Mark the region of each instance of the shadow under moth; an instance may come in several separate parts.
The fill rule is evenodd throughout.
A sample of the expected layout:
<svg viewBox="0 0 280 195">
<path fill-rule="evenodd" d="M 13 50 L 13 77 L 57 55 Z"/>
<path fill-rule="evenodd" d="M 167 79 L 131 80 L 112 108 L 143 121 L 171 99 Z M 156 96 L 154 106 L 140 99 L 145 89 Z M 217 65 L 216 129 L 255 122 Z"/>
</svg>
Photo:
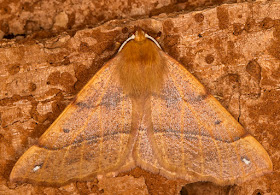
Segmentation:
<svg viewBox="0 0 280 195">
<path fill-rule="evenodd" d="M 15 182 L 30 182 L 40 184 L 61 185 L 74 180 L 85 181 L 100 175 L 115 175 L 138 166 L 143 169 L 170 179 L 183 179 L 191 182 L 202 181 L 210 181 L 220 185 L 237 184 L 263 174 L 272 170 L 272 163 L 269 156 L 261 144 L 246 131 L 213 96 L 209 94 L 199 81 L 192 75 L 178 62 L 162 51 L 159 44 L 151 37 L 138 29 L 121 47 L 117 55 L 105 64 L 84 87 L 78 94 L 74 102 L 70 104 L 39 139 L 38 143 L 27 150 L 16 163 L 10 175 L 10 181 Z"/>
</svg>

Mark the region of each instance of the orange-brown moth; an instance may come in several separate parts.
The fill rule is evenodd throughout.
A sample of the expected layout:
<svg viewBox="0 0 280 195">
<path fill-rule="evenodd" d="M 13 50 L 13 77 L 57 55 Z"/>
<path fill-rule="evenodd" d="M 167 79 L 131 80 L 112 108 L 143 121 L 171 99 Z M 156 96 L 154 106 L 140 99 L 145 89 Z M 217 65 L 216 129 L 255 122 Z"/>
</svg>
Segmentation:
<svg viewBox="0 0 280 195">
<path fill-rule="evenodd" d="M 118 54 L 107 63 L 103 67 L 87 84 L 79 93 L 75 101 L 66 108 L 63 112 L 40 138 L 37 144 L 28 149 L 15 164 L 9 179 L 14 182 L 31 182 L 55 185 L 61 185 L 74 180 L 86 181 L 99 175 L 112 175 L 129 170 L 137 166 L 156 174 L 159 174 L 171 179 L 184 179 L 191 182 L 200 181 L 210 181 L 221 185 L 239 183 L 263 174 L 272 170 L 272 163 L 266 151 L 222 106 L 182 65 L 161 50 L 159 44 L 152 38 L 141 30 L 139 30 L 123 44 Z"/>
</svg>

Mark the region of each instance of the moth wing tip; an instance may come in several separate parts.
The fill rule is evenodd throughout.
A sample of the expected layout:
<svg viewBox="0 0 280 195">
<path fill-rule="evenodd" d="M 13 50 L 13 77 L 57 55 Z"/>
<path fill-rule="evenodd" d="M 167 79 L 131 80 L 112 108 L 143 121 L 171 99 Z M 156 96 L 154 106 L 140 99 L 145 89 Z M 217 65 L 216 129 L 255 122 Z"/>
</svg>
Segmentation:
<svg viewBox="0 0 280 195">
<path fill-rule="evenodd" d="M 11 184 L 20 184 L 25 182 L 23 178 L 15 174 L 10 174 L 9 181 Z"/>
</svg>

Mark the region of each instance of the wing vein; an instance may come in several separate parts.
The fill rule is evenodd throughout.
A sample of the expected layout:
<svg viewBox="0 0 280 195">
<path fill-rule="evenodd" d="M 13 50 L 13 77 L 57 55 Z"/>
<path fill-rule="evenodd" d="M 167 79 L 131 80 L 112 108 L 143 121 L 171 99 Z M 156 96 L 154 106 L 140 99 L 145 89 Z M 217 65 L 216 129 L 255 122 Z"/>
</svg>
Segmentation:
<svg viewBox="0 0 280 195">
<path fill-rule="evenodd" d="M 184 101 L 187 105 L 187 106 L 194 115 L 200 127 L 202 125 L 209 133 L 211 135 L 211 139 L 214 143 L 216 148 L 217 148 L 219 161 L 220 166 L 222 167 L 222 163 L 223 164 L 221 159 L 222 159 L 221 155 L 221 151 L 217 144 L 217 142 L 214 138 L 213 131 L 207 124 L 203 124 L 199 118 L 196 113 L 191 107 L 192 107 L 188 102 L 184 100 Z M 237 154 L 237 148 L 236 148 L 232 134 L 225 128 L 232 141 L 231 143 L 233 144 L 235 149 L 235 153 Z M 171 75 L 173 82 L 174 80 L 175 86 L 179 92 L 181 96 L 181 97 L 185 99 L 183 94 L 181 90 L 177 85 L 175 80 Z M 201 137 L 201 132 L 199 128 L 199 137 Z M 222 178 L 222 170 L 220 170 L 220 174 Z M 201 138 L 199 143 L 202 144 L 201 140 Z M 240 157 L 239 153 L 237 156 L 240 158 Z M 227 151 L 230 152 L 228 149 L 227 147 Z M 244 173 L 244 168 L 243 170 L 243 175 Z M 239 159 L 239 163 L 240 165 L 240 161 Z M 231 172 L 232 178 L 233 176 Z M 205 126 L 206 125 L 208 126 Z"/>
<path fill-rule="evenodd" d="M 83 131 L 88 124 L 90 120 L 90 119 L 94 113 L 95 109 L 93 109 L 90 113 L 86 120 L 85 124 L 77 131 L 73 137 L 74 138 L 70 141 L 73 142 L 73 140 L 75 140 L 79 133 Z M 100 97 L 97 102 L 98 102 L 99 105 L 104 96 L 105 92 L 105 90 L 103 90 Z M 111 74 L 106 81 L 106 83 L 104 89 L 106 89 L 109 83 L 109 81 L 111 77 Z M 99 106 L 100 107 L 96 107 L 96 109 L 101 107 Z"/>
<path fill-rule="evenodd" d="M 103 157 L 102 151 L 103 147 L 103 143 L 104 135 L 102 122 L 101 117 L 102 113 L 101 115 L 101 107 L 99 107 L 100 111 L 99 110 L 99 114 L 100 130 L 101 134 L 100 138 L 99 147 L 99 156 L 98 165 L 98 169 L 101 170 L 101 164 Z"/>
<path fill-rule="evenodd" d="M 121 152 L 123 152 L 123 146 L 122 148 L 123 144 L 124 129 L 125 123 L 124 108 L 124 103 L 125 102 L 121 101 L 121 113 L 122 121 L 121 125 L 122 123 L 121 130 L 120 141 L 119 156 L 121 156 Z M 119 157 L 117 164 L 119 164 L 121 160 Z"/>
<path fill-rule="evenodd" d="M 202 148 L 201 130 L 201 128 L 199 128 L 199 142 L 200 148 L 201 164 L 201 174 L 205 173 L 204 172 L 204 169 L 205 159 Z M 175 80 L 172 74 L 170 72 L 170 76 L 172 80 L 173 81 L 176 88 L 180 94 L 181 98 L 183 98 L 184 97 L 181 90 L 179 89 Z M 189 106 L 189 104 L 185 101 L 183 102 L 186 102 L 186 105 L 194 115 L 194 116 L 196 119 L 200 127 L 201 127 L 201 125 L 198 118 L 194 112 Z"/>
<path fill-rule="evenodd" d="M 181 143 L 182 157 L 182 166 L 184 170 L 186 170 L 185 165 L 185 153 L 183 141 L 184 137 L 184 133 L 183 130 L 184 132 L 183 122 L 184 106 L 184 104 L 182 104 L 182 108 L 180 117 L 180 121 L 181 125 L 180 124 L 181 132 L 181 136 L 180 134 L 181 139 Z"/>
<path fill-rule="evenodd" d="M 80 143 L 82 144 L 82 147 L 80 151 L 80 165 L 79 170 L 80 168 L 79 173 L 80 171 L 79 176 L 80 180 L 82 177 L 82 170 L 83 160 L 84 152 L 85 142 Z"/>
<path fill-rule="evenodd" d="M 93 115 L 95 110 L 101 107 L 99 106 L 92 110 L 87 118 L 86 122 L 75 134 L 72 139 L 70 144 L 73 143 L 73 142 L 81 131 L 85 130 L 84 129 L 87 125 L 89 121 L 89 118 Z M 63 164 L 65 163 L 65 158 L 68 154 L 69 152 L 69 148 L 72 146 L 70 145 L 69 145 L 65 148 L 67 148 L 65 153 L 63 155 L 63 159 L 61 164 L 60 167 L 64 165 Z M 99 101 L 97 101 L 99 105 L 100 103 L 100 102 L 104 96 L 104 91 L 103 89 L 102 94 L 98 100 Z M 111 79 L 111 74 L 106 81 L 106 83 L 104 88 L 105 90 L 109 82 L 110 77 Z M 81 143 L 83 143 L 82 141 Z M 58 140 L 58 137 L 57 138 Z"/>
</svg>

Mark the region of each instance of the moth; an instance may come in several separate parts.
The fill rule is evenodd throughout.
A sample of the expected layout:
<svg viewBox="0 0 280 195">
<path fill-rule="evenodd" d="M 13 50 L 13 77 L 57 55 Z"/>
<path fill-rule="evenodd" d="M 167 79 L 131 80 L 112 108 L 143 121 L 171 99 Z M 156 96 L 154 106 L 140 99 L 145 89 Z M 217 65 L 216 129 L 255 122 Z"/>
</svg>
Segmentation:
<svg viewBox="0 0 280 195">
<path fill-rule="evenodd" d="M 130 38 L 123 43 L 117 55 L 105 64 L 84 87 L 78 94 L 74 102 L 70 104 L 39 139 L 38 143 L 30 148 L 22 155 L 13 168 L 9 178 L 13 182 L 29 182 L 42 184 L 61 185 L 74 180 L 87 181 L 99 175 L 116 175 L 121 172 L 127 171 L 137 166 L 143 169 L 170 179 L 183 179 L 191 182 L 202 181 L 210 181 L 220 185 L 233 184 L 239 183 L 263 174 L 272 170 L 272 163 L 269 156 L 261 144 L 246 131 L 213 96 L 209 94 L 199 81 L 178 62 L 162 51 L 157 41 L 141 30 L 137 30 Z"/>
</svg>

